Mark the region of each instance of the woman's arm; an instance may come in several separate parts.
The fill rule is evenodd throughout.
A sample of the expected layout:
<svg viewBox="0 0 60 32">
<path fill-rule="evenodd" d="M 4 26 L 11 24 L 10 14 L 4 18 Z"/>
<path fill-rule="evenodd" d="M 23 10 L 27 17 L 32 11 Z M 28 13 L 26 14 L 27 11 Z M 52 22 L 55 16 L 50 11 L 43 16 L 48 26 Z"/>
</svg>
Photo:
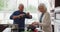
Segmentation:
<svg viewBox="0 0 60 32">
<path fill-rule="evenodd" d="M 44 23 L 39 23 L 40 26 L 49 26 L 51 24 L 50 15 L 51 14 L 47 13 L 46 14 L 42 22 Z"/>
</svg>

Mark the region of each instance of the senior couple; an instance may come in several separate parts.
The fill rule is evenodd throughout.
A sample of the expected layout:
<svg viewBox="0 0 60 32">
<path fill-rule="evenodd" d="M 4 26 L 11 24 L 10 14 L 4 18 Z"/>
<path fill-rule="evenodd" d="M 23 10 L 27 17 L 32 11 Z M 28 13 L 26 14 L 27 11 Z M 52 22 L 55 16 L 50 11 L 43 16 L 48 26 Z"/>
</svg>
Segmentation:
<svg viewBox="0 0 60 32">
<path fill-rule="evenodd" d="M 10 20 L 11 18 L 14 22 L 14 24 L 18 24 L 19 30 L 19 32 L 24 31 L 25 25 L 25 18 L 30 19 L 32 19 L 32 14 L 31 16 L 29 12 L 26 13 L 22 11 L 24 11 L 24 5 L 23 4 L 19 4 L 19 5 L 18 9 L 20 9 L 16 11 L 10 16 Z M 45 5 L 46 4 L 40 3 L 42 4 L 38 5 L 38 11 L 42 13 L 40 18 L 39 22 L 37 21 L 32 23 L 42 26 L 42 30 L 45 32 L 51 32 L 51 24 L 50 15 L 47 11 L 47 9 Z"/>
</svg>

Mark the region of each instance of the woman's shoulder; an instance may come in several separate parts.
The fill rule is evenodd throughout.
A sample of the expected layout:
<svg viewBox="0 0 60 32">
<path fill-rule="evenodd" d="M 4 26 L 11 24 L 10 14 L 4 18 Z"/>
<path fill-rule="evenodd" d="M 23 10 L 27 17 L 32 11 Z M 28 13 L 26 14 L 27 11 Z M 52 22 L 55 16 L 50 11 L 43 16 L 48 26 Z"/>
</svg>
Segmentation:
<svg viewBox="0 0 60 32">
<path fill-rule="evenodd" d="M 47 15 L 50 15 L 49 12 L 44 13 Z"/>
</svg>

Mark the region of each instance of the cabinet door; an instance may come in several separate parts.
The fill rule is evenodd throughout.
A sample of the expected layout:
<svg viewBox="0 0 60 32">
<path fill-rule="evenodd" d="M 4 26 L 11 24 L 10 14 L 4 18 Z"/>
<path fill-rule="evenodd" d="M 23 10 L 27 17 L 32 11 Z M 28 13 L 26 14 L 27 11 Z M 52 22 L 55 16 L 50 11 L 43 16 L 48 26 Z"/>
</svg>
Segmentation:
<svg viewBox="0 0 60 32">
<path fill-rule="evenodd" d="M 56 7 L 60 6 L 60 0 L 55 0 L 55 7 Z"/>
</svg>

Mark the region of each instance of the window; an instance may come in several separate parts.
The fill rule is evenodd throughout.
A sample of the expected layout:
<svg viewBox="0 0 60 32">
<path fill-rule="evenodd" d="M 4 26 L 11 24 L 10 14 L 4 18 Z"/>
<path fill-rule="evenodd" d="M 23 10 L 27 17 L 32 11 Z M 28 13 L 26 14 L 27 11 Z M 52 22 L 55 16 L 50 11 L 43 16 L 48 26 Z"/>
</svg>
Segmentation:
<svg viewBox="0 0 60 32">
<path fill-rule="evenodd" d="M 38 16 L 37 11 L 38 4 L 42 2 L 42 0 L 0 0 L 0 16 L 1 14 L 0 18 L 2 21 L 2 23 L 9 24 L 8 23 L 12 24 L 13 22 L 13 21 L 9 19 L 10 15 L 15 11 L 17 10 L 20 3 L 23 3 L 25 8 L 24 11 L 26 12 L 30 12 L 33 17 L 32 19 L 25 19 L 28 20 L 24 22 L 27 24 L 30 23 L 30 25 L 33 21 L 38 20 Z M 50 3 L 48 1 L 46 2 L 48 3 Z M 46 1 L 43 2 L 45 3 Z M 49 5 L 51 4 L 47 4 Z M 1 13 L 1 11 L 2 11 L 2 12 Z M 7 23 L 5 23 L 5 22 L 6 22 Z"/>
</svg>

